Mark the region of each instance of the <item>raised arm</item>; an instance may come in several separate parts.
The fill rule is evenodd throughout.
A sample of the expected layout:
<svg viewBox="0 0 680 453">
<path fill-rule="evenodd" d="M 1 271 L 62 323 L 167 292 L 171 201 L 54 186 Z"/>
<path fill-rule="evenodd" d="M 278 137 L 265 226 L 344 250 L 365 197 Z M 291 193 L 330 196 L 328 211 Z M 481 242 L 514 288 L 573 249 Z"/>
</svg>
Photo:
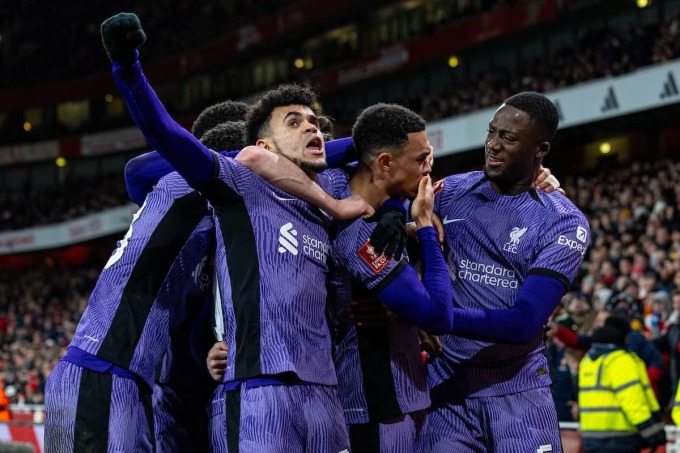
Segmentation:
<svg viewBox="0 0 680 453">
<path fill-rule="evenodd" d="M 136 14 L 120 13 L 102 23 L 102 40 L 112 61 L 114 78 L 133 117 L 151 145 L 174 167 L 191 186 L 199 190 L 214 177 L 214 157 L 211 151 L 197 139 L 172 119 L 149 84 L 141 69 L 137 49 L 146 39 Z M 264 165 L 260 165 L 262 153 L 249 160 L 255 163 L 251 169 L 256 173 L 287 175 L 279 180 L 285 185 L 281 188 L 304 200 L 328 209 L 340 218 L 346 218 L 372 214 L 372 208 L 360 199 L 354 198 L 340 204 L 326 194 L 307 177 L 301 169 L 284 159 L 277 159 L 265 161 Z M 275 170 L 267 165 L 272 164 L 282 164 Z"/>
<path fill-rule="evenodd" d="M 126 103 L 131 115 L 149 142 L 186 180 L 192 187 L 200 188 L 212 179 L 214 171 L 214 158 L 210 150 L 172 119 L 149 84 L 141 69 L 137 48 L 143 44 L 146 38 L 137 16 L 130 13 L 120 13 L 103 22 L 101 28 L 102 41 L 112 62 L 114 78 Z"/>
</svg>

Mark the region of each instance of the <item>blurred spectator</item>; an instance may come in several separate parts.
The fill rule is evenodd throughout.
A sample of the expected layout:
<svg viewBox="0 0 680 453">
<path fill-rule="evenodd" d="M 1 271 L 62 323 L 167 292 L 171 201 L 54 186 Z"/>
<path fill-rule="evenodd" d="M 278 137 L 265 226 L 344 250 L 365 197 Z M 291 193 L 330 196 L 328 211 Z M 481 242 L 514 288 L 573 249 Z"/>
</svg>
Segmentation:
<svg viewBox="0 0 680 453">
<path fill-rule="evenodd" d="M 619 308 L 614 311 L 599 311 L 592 322 L 593 329 L 605 326 L 613 326 L 622 331 L 626 331 L 626 350 L 635 354 L 644 362 L 649 380 L 657 396 L 659 392 L 659 382 L 663 373 L 664 364 L 659 350 L 639 332 L 631 331 L 630 320 L 627 316 L 627 311 L 623 311 Z M 579 330 L 568 329 L 557 322 L 549 324 L 548 338 L 553 338 L 567 347 L 580 350 L 585 352 L 592 346 L 593 340 L 591 335 L 583 333 Z"/>
<path fill-rule="evenodd" d="M 5 320 L 5 328 L 0 346 L 0 379 L 4 384 L 6 394 L 12 403 L 27 403 L 43 404 L 44 381 L 54 365 L 63 354 L 74 333 L 77 322 L 84 309 L 99 272 L 99 266 L 79 269 L 52 269 L 24 272 L 16 272 L 4 271 L 0 273 L 0 317 Z"/>
<path fill-rule="evenodd" d="M 625 350 L 627 326 L 619 323 L 595 328 L 593 332 L 592 346 L 584 357 L 579 368 L 579 385 L 578 396 L 580 429 L 583 439 L 583 452 L 588 453 L 611 451 L 637 453 L 644 447 L 654 447 L 666 444 L 664 426 L 661 422 L 658 403 L 654 395 L 646 391 L 648 380 L 643 366 L 636 355 Z"/>
<path fill-rule="evenodd" d="M 549 336 L 546 345 L 546 353 L 551 362 L 551 369 L 554 374 L 554 383 L 552 390 L 559 421 L 562 422 L 572 422 L 577 420 L 572 410 L 578 399 L 577 386 L 577 373 L 574 373 L 569 362 L 569 354 L 573 349 L 565 347 L 564 343 L 554 336 Z M 555 320 L 555 322 L 570 330 L 576 328 L 571 319 L 567 315 Z"/>
<path fill-rule="evenodd" d="M 678 391 L 675 395 L 674 401 L 672 407 L 671 414 L 672 420 L 675 424 L 676 425 L 680 425 L 680 388 Z"/>
<path fill-rule="evenodd" d="M 0 422 L 8 421 L 12 419 L 10 408 L 9 409 L 10 402 L 6 395 L 4 388 L 4 384 L 0 381 Z"/>
<path fill-rule="evenodd" d="M 678 322 L 678 312 L 676 307 L 680 307 L 680 288 L 673 291 L 673 303 L 674 311 L 667 320 L 664 333 L 657 338 L 653 342 L 661 352 L 669 357 L 669 362 L 668 366 L 669 374 L 669 390 L 659 397 L 661 403 L 672 402 L 672 396 L 676 394 L 678 382 L 680 378 L 680 322 Z"/>
</svg>

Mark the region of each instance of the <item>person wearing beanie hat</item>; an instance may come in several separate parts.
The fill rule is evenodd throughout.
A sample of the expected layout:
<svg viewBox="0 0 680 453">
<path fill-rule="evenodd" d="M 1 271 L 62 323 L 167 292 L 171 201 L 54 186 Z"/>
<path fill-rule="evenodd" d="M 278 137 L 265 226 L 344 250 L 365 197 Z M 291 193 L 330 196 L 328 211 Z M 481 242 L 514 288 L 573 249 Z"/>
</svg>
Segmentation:
<svg viewBox="0 0 680 453">
<path fill-rule="evenodd" d="M 604 323 L 604 327 L 612 328 L 623 334 L 624 338 L 629 334 L 631 330 L 629 321 L 620 316 L 613 314 L 605 319 Z"/>
<path fill-rule="evenodd" d="M 605 325 L 594 330 L 592 336 L 593 346 L 598 345 L 611 345 L 622 348 L 625 348 L 625 341 L 627 332 L 617 327 Z"/>
<path fill-rule="evenodd" d="M 658 416 L 659 407 L 652 392 L 645 389 L 650 386 L 642 361 L 633 353 L 627 352 L 625 348 L 629 327 L 625 320 L 616 316 L 610 316 L 603 326 L 596 328 L 592 334 L 592 346 L 580 364 L 579 373 L 579 418 L 584 453 L 597 452 L 638 453 L 642 448 L 664 445 L 666 441 L 663 421 Z"/>
</svg>

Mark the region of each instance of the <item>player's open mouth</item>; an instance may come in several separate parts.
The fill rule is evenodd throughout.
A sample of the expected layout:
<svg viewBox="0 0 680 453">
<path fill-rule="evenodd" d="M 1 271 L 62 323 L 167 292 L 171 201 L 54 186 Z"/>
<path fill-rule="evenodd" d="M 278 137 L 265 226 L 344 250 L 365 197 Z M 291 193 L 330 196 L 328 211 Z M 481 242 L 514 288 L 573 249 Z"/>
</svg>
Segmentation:
<svg viewBox="0 0 680 453">
<path fill-rule="evenodd" d="M 322 155 L 324 151 L 323 148 L 323 144 L 322 140 L 318 137 L 314 137 L 309 140 L 309 141 L 306 146 L 307 151 L 312 153 L 313 154 Z"/>
<path fill-rule="evenodd" d="M 490 155 L 487 155 L 487 164 L 490 166 L 499 166 L 503 164 L 504 162 L 505 161 L 501 159 Z"/>
</svg>

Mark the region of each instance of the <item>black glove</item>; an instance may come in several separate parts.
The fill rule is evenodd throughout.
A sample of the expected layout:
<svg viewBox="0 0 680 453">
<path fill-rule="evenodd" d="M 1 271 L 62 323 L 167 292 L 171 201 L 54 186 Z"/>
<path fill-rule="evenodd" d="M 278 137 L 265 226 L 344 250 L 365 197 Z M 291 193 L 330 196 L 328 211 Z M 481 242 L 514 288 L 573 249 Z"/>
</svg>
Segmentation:
<svg viewBox="0 0 680 453">
<path fill-rule="evenodd" d="M 142 28 L 138 17 L 133 13 L 120 13 L 105 20 L 101 25 L 101 33 L 103 45 L 110 59 L 117 61 L 121 61 L 134 57 L 134 50 L 141 46 L 146 40 L 146 36 Z"/>
<path fill-rule="evenodd" d="M 370 237 L 370 241 L 376 253 L 380 254 L 384 253 L 386 256 L 400 259 L 403 253 L 407 239 L 407 235 L 405 225 L 405 210 L 403 205 L 391 203 L 388 201 L 379 208 L 370 220 L 375 220 L 378 222 Z"/>
<path fill-rule="evenodd" d="M 667 441 L 666 437 L 664 424 L 663 421 L 657 420 L 654 416 L 642 424 L 637 425 L 638 430 L 643 442 L 643 446 L 648 447 L 652 447 L 665 445 Z"/>
</svg>

